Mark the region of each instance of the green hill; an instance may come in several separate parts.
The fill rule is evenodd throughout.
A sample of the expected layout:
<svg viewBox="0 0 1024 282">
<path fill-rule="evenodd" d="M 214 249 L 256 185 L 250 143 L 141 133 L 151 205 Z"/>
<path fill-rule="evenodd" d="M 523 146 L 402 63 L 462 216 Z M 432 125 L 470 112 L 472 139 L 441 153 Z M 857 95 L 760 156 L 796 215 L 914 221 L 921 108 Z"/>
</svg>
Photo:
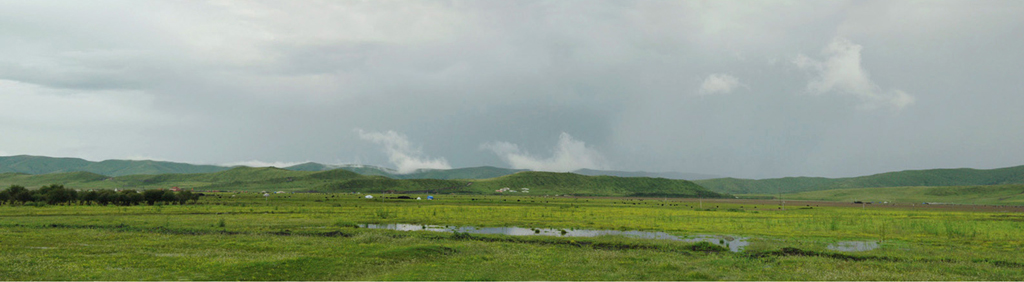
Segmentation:
<svg viewBox="0 0 1024 282">
<path fill-rule="evenodd" d="M 570 173 L 535 172 L 529 171 L 489 179 L 469 180 L 419 179 L 394 179 L 377 176 L 358 178 L 333 183 L 322 186 L 320 190 L 348 192 L 396 191 L 400 192 L 478 194 L 495 194 L 498 189 L 509 188 L 517 192 L 502 192 L 507 194 L 526 195 L 622 196 L 671 197 L 722 197 L 726 195 L 708 191 L 690 181 L 658 178 L 647 178 L 637 177 L 633 178 L 606 176 L 588 176 Z"/>
<path fill-rule="evenodd" d="M 20 155 L 16 156 L 0 157 L 0 173 L 11 172 L 30 174 L 43 174 L 81 171 L 110 176 L 177 174 L 189 174 L 218 172 L 233 169 L 229 167 L 212 165 L 195 165 L 191 164 L 148 160 L 108 160 L 97 162 L 76 158 L 58 158 L 39 156 Z M 328 165 L 312 162 L 308 162 L 283 168 L 287 170 L 313 172 L 343 169 L 364 175 L 374 175 L 397 179 L 478 179 L 493 178 L 512 174 L 527 170 L 502 168 L 487 166 L 450 169 L 426 169 L 406 174 L 401 174 L 387 168 L 365 165 Z M 593 176 L 646 177 L 677 179 L 705 179 L 714 177 L 709 175 L 668 172 L 660 173 L 613 171 L 582 169 L 572 172 L 577 174 Z"/>
<path fill-rule="evenodd" d="M 638 177 L 588 176 L 571 173 L 560 173 L 528 171 L 490 179 L 485 179 L 474 182 L 469 188 L 480 193 L 486 193 L 506 187 L 521 191 L 521 188 L 529 188 L 532 195 L 545 194 L 565 194 L 583 196 L 609 196 L 614 195 L 621 196 L 682 197 L 721 197 L 726 195 L 712 192 L 690 181 L 659 178 Z"/>
<path fill-rule="evenodd" d="M 465 168 L 447 169 L 428 169 L 406 174 L 400 174 L 388 169 L 372 166 L 346 166 L 340 168 L 358 173 L 364 175 L 370 175 L 383 176 L 396 179 L 475 179 L 492 178 L 511 174 L 525 170 L 510 169 L 487 166 Z"/>
<path fill-rule="evenodd" d="M 83 159 L 73 158 L 57 158 L 20 155 L 18 156 L 0 156 L 0 173 L 7 172 L 13 172 L 31 174 L 39 174 L 74 171 L 78 168 L 88 166 L 91 162 Z"/>
<path fill-rule="evenodd" d="M 15 184 L 33 188 L 51 184 L 59 184 L 78 189 L 144 189 L 176 187 L 199 190 L 292 191 L 306 191 L 378 193 L 383 191 L 413 193 L 496 194 L 495 190 L 507 187 L 520 191 L 528 187 L 529 193 L 517 192 L 521 195 L 560 195 L 599 196 L 722 197 L 726 195 L 708 191 L 690 181 L 658 178 L 630 178 L 606 176 L 587 176 L 569 173 L 524 172 L 493 178 L 476 180 L 424 179 L 395 179 L 382 176 L 364 175 L 342 169 L 323 171 L 297 171 L 275 168 L 236 167 L 229 170 L 211 173 L 189 174 L 136 175 L 109 177 L 87 172 L 59 173 L 36 175 L 13 173 L 0 173 L 0 185 L 7 186 Z"/>
<path fill-rule="evenodd" d="M 1005 184 L 1001 185 L 970 186 L 914 187 L 853 188 L 804 192 L 784 195 L 785 199 L 802 200 L 816 200 L 850 202 L 856 201 L 873 202 L 908 203 L 921 203 L 925 202 L 934 203 L 967 204 L 998 205 L 1024 205 L 1024 184 Z"/>
<path fill-rule="evenodd" d="M 323 171 L 333 169 L 326 165 L 318 163 L 312 162 L 307 162 L 302 164 L 286 167 L 285 169 L 296 171 Z"/>
<path fill-rule="evenodd" d="M 925 186 L 966 186 L 1012 184 L 1024 184 L 1024 165 L 1006 168 L 983 170 L 963 168 L 959 169 L 946 169 L 912 170 L 896 172 L 891 172 L 865 176 L 846 178 L 794 177 L 758 180 L 727 178 L 700 180 L 694 181 L 712 191 L 734 194 L 769 194 L 802 192 L 849 188 Z"/>
<path fill-rule="evenodd" d="M 524 170 L 509 169 L 486 166 L 480 167 L 462 168 L 443 170 L 424 170 L 409 174 L 388 176 L 393 178 L 410 179 L 481 179 L 498 177 L 513 174 Z"/>
<path fill-rule="evenodd" d="M 0 189 L 5 188 L 11 185 L 18 185 L 33 188 L 51 184 L 59 184 L 76 186 L 89 185 L 106 182 L 110 177 L 88 172 L 75 172 L 55 173 L 39 175 L 35 175 L 20 173 L 14 173 L 9 172 L 5 173 L 0 173 Z"/>
<path fill-rule="evenodd" d="M 573 171 L 573 173 L 592 176 L 607 176 L 630 177 L 646 177 L 659 178 L 676 179 L 695 180 L 720 178 L 720 176 L 692 173 L 670 172 L 655 172 L 633 171 L 594 170 L 590 169 L 580 169 Z"/>
<path fill-rule="evenodd" d="M 69 172 L 89 172 L 109 176 L 116 176 L 144 174 L 189 173 L 207 173 L 227 170 L 231 168 L 211 165 L 196 165 L 181 163 L 143 160 L 139 161 L 133 160 L 107 160 L 99 162 L 94 162 L 77 158 L 57 158 L 38 156 L 18 155 L 20 156 L 0 156 L 0 173 L 9 172 L 32 174 L 43 174 Z"/>
</svg>

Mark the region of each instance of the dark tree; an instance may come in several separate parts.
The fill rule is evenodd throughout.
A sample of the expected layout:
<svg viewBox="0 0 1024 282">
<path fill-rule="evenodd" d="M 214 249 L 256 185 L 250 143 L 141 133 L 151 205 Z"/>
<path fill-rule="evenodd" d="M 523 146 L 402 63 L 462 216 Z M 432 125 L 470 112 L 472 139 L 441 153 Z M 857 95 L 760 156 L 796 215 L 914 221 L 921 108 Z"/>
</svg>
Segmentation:
<svg viewBox="0 0 1024 282">
<path fill-rule="evenodd" d="M 155 189 L 151 189 L 149 190 L 145 190 L 143 193 L 144 198 L 148 206 L 149 205 L 154 205 L 154 203 L 162 200 L 164 192 L 163 190 Z"/>
<path fill-rule="evenodd" d="M 35 198 L 32 191 L 27 189 L 24 187 L 16 185 L 12 185 L 6 190 L 10 195 L 11 201 L 18 201 L 23 205 L 29 201 L 34 201 Z"/>
<path fill-rule="evenodd" d="M 142 194 L 134 190 L 130 190 L 129 189 L 130 193 L 127 193 L 129 202 L 128 205 L 138 205 L 144 201 L 143 196 Z"/>
<path fill-rule="evenodd" d="M 189 191 L 186 190 L 178 192 L 177 196 L 177 200 L 180 205 L 184 205 L 188 201 L 192 199 L 192 193 Z"/>
<path fill-rule="evenodd" d="M 47 204 L 54 205 L 68 203 L 76 199 L 77 193 L 71 193 L 75 191 L 65 188 L 63 185 L 53 184 L 52 185 L 41 187 L 37 192 Z"/>
<path fill-rule="evenodd" d="M 117 204 L 115 202 L 117 195 L 111 190 L 101 190 L 97 192 L 97 195 L 96 200 L 97 204 L 105 206 L 109 204 L 113 203 Z"/>
<path fill-rule="evenodd" d="M 97 202 L 99 194 L 99 193 L 94 190 L 92 190 L 81 194 L 81 196 L 79 199 L 81 204 L 91 205 L 93 202 Z"/>
<path fill-rule="evenodd" d="M 163 193 L 161 200 L 163 202 L 166 204 L 171 204 L 177 202 L 177 198 L 174 192 L 175 191 L 168 190 L 164 190 Z"/>
</svg>

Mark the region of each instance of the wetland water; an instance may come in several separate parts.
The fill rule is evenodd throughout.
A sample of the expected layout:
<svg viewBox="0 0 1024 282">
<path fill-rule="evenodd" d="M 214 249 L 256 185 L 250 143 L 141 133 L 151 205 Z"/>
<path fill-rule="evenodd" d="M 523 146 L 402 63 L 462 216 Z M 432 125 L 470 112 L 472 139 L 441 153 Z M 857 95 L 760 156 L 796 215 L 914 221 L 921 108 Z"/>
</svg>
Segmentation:
<svg viewBox="0 0 1024 282">
<path fill-rule="evenodd" d="M 875 241 L 843 241 L 826 246 L 829 250 L 849 252 L 853 252 L 868 251 L 873 250 L 879 247 L 878 243 Z"/>
<path fill-rule="evenodd" d="M 365 224 L 363 228 L 378 229 L 385 229 L 403 231 L 422 231 L 451 232 L 456 231 L 465 233 L 486 234 L 498 234 L 518 236 L 533 236 L 537 235 L 544 236 L 573 237 L 592 237 L 608 235 L 647 239 L 659 239 L 690 242 L 707 242 L 728 248 L 733 252 L 741 252 L 749 243 L 746 237 L 715 235 L 709 235 L 677 236 L 662 232 L 630 231 L 573 229 L 528 228 L 514 227 L 467 227 L 428 225 L 400 224 Z"/>
</svg>

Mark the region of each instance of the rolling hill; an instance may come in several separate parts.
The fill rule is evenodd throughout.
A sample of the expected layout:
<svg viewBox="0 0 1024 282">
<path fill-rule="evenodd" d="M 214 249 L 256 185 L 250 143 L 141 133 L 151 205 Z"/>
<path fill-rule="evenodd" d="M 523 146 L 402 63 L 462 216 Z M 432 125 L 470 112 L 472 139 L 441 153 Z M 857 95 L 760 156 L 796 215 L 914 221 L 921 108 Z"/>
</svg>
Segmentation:
<svg viewBox="0 0 1024 282">
<path fill-rule="evenodd" d="M 524 169 L 511 169 L 488 166 L 448 169 L 426 169 L 406 174 L 401 174 L 390 169 L 365 165 L 349 165 L 335 166 L 316 163 L 305 163 L 285 168 L 290 170 L 313 171 L 336 169 L 340 168 L 365 175 L 376 175 L 399 179 L 479 179 L 499 177 L 525 171 Z M 714 175 L 672 172 L 615 171 L 605 170 L 582 169 L 571 172 L 577 174 L 591 176 L 643 177 L 692 180 L 709 179 L 719 177 Z"/>
<path fill-rule="evenodd" d="M 316 163 L 305 163 L 303 164 L 284 168 L 289 170 L 310 171 L 319 171 L 335 169 L 342 169 L 365 175 L 370 175 L 383 176 L 396 179 L 477 179 L 498 177 L 515 173 L 523 170 L 510 169 L 487 166 L 450 169 L 423 169 L 412 173 L 402 174 L 390 169 L 380 167 L 365 165 L 345 165 L 335 166 Z"/>
<path fill-rule="evenodd" d="M 99 162 L 94 162 L 77 158 L 58 158 L 39 156 L 17 155 L 19 156 L 0 156 L 0 173 L 9 172 L 31 174 L 43 174 L 69 172 L 88 172 L 108 176 L 117 176 L 143 174 L 192 173 L 205 173 L 222 171 L 230 169 L 230 167 L 207 165 L 197 165 L 181 163 L 145 160 L 107 160 Z"/>
<path fill-rule="evenodd" d="M 0 186 L 19 185 L 34 188 L 51 184 L 59 184 L 78 189 L 147 189 L 176 187 L 199 190 L 292 191 L 355 192 L 374 193 L 383 191 L 413 193 L 495 194 L 495 190 L 508 187 L 522 192 L 521 188 L 529 188 L 531 195 L 629 196 L 686 197 L 723 197 L 727 195 L 709 191 L 689 181 L 639 177 L 631 178 L 604 176 L 587 176 L 569 173 L 523 172 L 493 178 L 476 180 L 416 179 L 397 179 L 373 175 L 363 175 L 343 169 L 323 171 L 297 171 L 275 168 L 238 167 L 223 171 L 210 173 L 188 174 L 134 175 L 110 177 L 87 172 L 76 172 L 33 175 L 18 173 L 0 173 Z"/>
<path fill-rule="evenodd" d="M 887 187 L 930 186 L 968 186 L 1014 184 L 1024 184 L 1024 166 L 984 170 L 964 168 L 958 169 L 946 169 L 912 170 L 896 172 L 890 172 L 865 176 L 845 178 L 795 177 L 756 180 L 748 179 L 725 178 L 700 180 L 694 182 L 713 191 L 734 194 L 766 194 L 789 193 L 850 188 Z"/>
<path fill-rule="evenodd" d="M 620 171 L 602 170 L 580 169 L 572 172 L 578 174 L 592 176 L 606 176 L 629 177 L 647 177 L 656 178 L 677 179 L 681 179 L 693 181 L 696 180 L 720 178 L 721 176 L 693 173 L 671 172 L 655 172 L 633 171 Z"/>
<path fill-rule="evenodd" d="M 89 172 L 112 177 L 132 175 L 187 174 L 218 172 L 232 169 L 232 167 L 212 165 L 198 165 L 172 162 L 145 160 L 108 160 L 94 162 L 78 158 L 59 158 L 39 156 L 18 155 L 20 156 L 0 156 L 0 173 L 9 172 L 31 174 L 41 174 L 75 172 Z M 367 165 L 330 165 L 312 162 L 308 162 L 283 168 L 287 170 L 313 172 L 343 169 L 365 175 L 374 175 L 397 179 L 477 179 L 494 178 L 528 170 L 503 168 L 487 166 L 447 169 L 424 169 L 411 173 L 401 174 L 389 168 Z M 638 171 L 634 172 L 581 169 L 572 173 L 593 176 L 644 177 L 693 180 L 713 178 L 717 176 L 700 174 L 669 172 L 654 173 Z"/>
</svg>

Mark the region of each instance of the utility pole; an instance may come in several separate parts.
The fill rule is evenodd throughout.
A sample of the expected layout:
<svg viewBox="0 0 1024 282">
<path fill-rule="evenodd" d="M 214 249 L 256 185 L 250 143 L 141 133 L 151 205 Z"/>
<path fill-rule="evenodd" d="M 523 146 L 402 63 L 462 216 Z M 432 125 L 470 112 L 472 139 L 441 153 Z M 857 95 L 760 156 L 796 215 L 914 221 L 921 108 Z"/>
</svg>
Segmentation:
<svg viewBox="0 0 1024 282">
<path fill-rule="evenodd" d="M 780 205 L 783 210 L 785 210 L 785 204 L 784 200 L 782 196 L 781 189 L 781 187 L 777 187 L 777 189 L 779 196 L 780 201 Z"/>
</svg>

